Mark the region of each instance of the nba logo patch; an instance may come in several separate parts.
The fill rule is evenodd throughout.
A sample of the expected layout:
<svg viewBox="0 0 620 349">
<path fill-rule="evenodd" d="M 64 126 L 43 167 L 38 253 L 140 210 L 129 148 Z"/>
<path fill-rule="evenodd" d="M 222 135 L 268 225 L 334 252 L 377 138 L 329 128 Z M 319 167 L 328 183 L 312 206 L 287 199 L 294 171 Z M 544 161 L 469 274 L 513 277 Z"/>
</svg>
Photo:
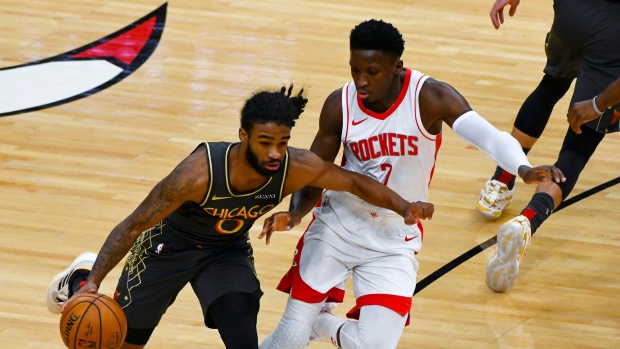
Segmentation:
<svg viewBox="0 0 620 349">
<path fill-rule="evenodd" d="M 325 196 L 322 201 L 321 205 L 322 207 L 326 207 L 329 206 L 329 197 Z"/>
<path fill-rule="evenodd" d="M 159 254 L 160 254 L 160 253 L 163 249 L 164 245 L 165 244 L 161 243 L 157 246 L 156 253 Z"/>
</svg>

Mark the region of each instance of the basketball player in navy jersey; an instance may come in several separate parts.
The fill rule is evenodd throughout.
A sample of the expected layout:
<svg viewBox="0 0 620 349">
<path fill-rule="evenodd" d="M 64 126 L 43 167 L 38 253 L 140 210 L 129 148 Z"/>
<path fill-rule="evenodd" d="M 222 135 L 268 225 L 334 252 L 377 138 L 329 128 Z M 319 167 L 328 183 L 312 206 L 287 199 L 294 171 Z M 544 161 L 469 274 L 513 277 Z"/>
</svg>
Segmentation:
<svg viewBox="0 0 620 349">
<path fill-rule="evenodd" d="M 341 169 L 330 162 L 325 162 L 312 152 L 288 147 L 292 128 L 307 102 L 301 93 L 291 96 L 292 87 L 278 92 L 261 91 L 249 98 L 241 110 L 240 143 L 214 142 L 202 143 L 166 177 L 156 185 L 137 209 L 112 230 L 98 254 L 88 253 L 79 256 L 70 267 L 52 280 L 48 290 L 48 309 L 57 314 L 74 293 L 96 292 L 105 277 L 129 251 L 114 297 L 123 308 L 127 319 L 128 333 L 122 349 L 143 348 L 161 318 L 183 287 L 190 283 L 201 304 L 205 324 L 211 328 L 217 328 L 227 348 L 245 349 L 258 348 L 256 323 L 261 291 L 254 267 L 252 249 L 249 240 L 249 230 L 255 220 L 268 212 L 286 196 L 308 185 L 349 192 L 374 204 L 392 210 L 405 218 L 405 224 L 414 224 L 419 219 L 432 218 L 433 204 L 422 202 L 410 203 L 380 183 L 368 177 Z"/>
<path fill-rule="evenodd" d="M 487 266 L 486 275 L 486 285 L 493 291 L 504 292 L 511 288 L 516 279 L 525 250 L 531 241 L 531 236 L 571 192 L 586 164 L 605 135 L 620 130 L 620 105 L 614 95 L 617 87 L 614 83 L 620 76 L 620 55 L 615 48 L 620 47 L 620 0 L 554 0 L 554 20 L 546 41 L 547 64 L 544 70 L 545 75 L 539 85 L 525 101 L 517 115 L 512 133 L 519 141 L 525 152 L 529 151 L 541 134 L 557 101 L 565 94 L 574 78 L 576 78 L 575 88 L 571 101 L 572 106 L 568 115 L 571 126 L 567 131 L 555 165 L 566 175 L 567 181 L 560 183 L 544 183 L 538 186 L 535 193 L 520 215 L 510 220 L 500 227 L 496 253 Z M 486 216 L 497 218 L 513 196 L 514 176 L 498 166 L 495 174 L 487 183 L 480 196 L 477 209 Z M 520 0 L 497 0 L 491 11 L 492 22 L 497 29 L 504 19 L 503 9 L 510 4 L 510 16 L 514 15 Z"/>
<path fill-rule="evenodd" d="M 553 1 L 556 14 L 553 24 L 545 39 L 545 51 L 547 59 L 542 80 L 532 93 L 527 97 L 517 114 L 511 134 L 518 140 L 526 154 L 530 151 L 544 130 L 556 103 L 564 96 L 579 73 L 582 56 L 587 56 L 587 67 L 581 85 L 587 85 L 595 89 L 582 98 L 591 100 L 596 92 L 600 92 L 604 86 L 615 79 L 614 72 L 616 68 L 617 60 L 615 51 L 606 48 L 616 47 L 619 42 L 616 20 L 620 0 L 598 0 L 594 1 L 574 0 Z M 493 219 L 498 218 L 514 196 L 514 186 L 515 176 L 497 166 L 495 172 L 481 191 L 477 207 L 478 211 L 485 216 Z M 600 114 L 600 121 L 594 122 L 587 126 L 600 132 L 617 132 L 620 125 L 609 107 L 617 103 L 603 103 L 599 98 L 597 102 L 606 107 L 598 111 L 610 110 Z M 493 25 L 497 30 L 504 21 L 504 8 L 510 5 L 509 15 L 514 16 L 521 0 L 496 0 L 490 14 Z M 580 157 L 589 157 L 587 149 Z M 581 100 L 573 98 L 572 104 Z M 599 80 L 602 84 L 592 83 Z M 551 202 L 549 198 L 544 197 L 546 201 Z"/>
<path fill-rule="evenodd" d="M 338 348 L 395 348 L 407 322 L 415 288 L 418 265 L 414 255 L 420 251 L 423 235 L 422 224 L 408 226 L 396 219 L 395 213 L 366 203 L 347 193 L 328 191 L 307 187 L 293 195 L 289 212 L 275 214 L 265 221 L 264 233 L 292 228 L 320 201 L 314 210 L 314 219 L 298 243 L 292 266 L 277 288 L 291 294 L 279 325 L 260 345 L 261 349 L 306 348 L 309 339 L 329 339 Z M 463 138 L 484 151 L 500 165 L 529 183 L 564 180 L 562 172 L 551 166 L 531 167 L 518 142 L 505 132 L 500 132 L 470 108 L 466 100 L 451 86 L 405 67 L 401 58 L 404 48 L 404 39 L 395 27 L 383 21 L 368 20 L 355 27 L 350 34 L 350 64 L 353 81 L 332 93 L 325 102 L 320 117 L 318 132 L 310 149 L 326 161 L 334 161 L 342 143 L 344 147 L 343 168 L 376 178 L 408 200 L 426 201 L 445 122 Z M 356 304 L 347 315 L 360 321 L 347 321 L 332 315 L 324 302 L 341 302 L 344 295 L 344 283 L 352 272 Z"/>
</svg>

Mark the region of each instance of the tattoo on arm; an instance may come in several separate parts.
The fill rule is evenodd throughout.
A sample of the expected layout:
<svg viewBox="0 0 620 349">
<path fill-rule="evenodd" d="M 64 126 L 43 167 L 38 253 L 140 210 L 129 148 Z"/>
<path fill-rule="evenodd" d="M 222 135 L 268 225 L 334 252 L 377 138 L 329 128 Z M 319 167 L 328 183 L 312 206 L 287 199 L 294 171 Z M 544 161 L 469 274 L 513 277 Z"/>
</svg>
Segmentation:
<svg viewBox="0 0 620 349">
<path fill-rule="evenodd" d="M 188 164 L 182 164 L 174 169 L 171 173 L 154 187 L 144 201 L 138 206 L 136 210 L 113 229 L 107 238 L 101 249 L 91 272 L 95 281 L 98 285 L 103 279 L 124 257 L 143 231 L 150 228 L 163 219 L 175 209 L 181 205 L 195 188 L 196 180 L 191 172 Z"/>
</svg>

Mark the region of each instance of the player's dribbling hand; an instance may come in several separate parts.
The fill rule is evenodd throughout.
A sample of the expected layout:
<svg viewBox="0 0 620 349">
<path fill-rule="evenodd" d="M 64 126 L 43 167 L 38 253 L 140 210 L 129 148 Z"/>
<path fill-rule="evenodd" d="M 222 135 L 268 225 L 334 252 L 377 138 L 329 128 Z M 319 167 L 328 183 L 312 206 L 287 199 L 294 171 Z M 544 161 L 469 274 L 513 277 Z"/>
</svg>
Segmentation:
<svg viewBox="0 0 620 349">
<path fill-rule="evenodd" d="M 420 219 L 431 219 L 434 212 L 434 205 L 430 203 L 418 201 L 410 203 L 405 215 L 405 224 L 410 225 L 417 224 Z"/>
<path fill-rule="evenodd" d="M 81 287 L 81 288 L 68 299 L 64 302 L 62 308 L 61 306 L 60 312 L 63 313 L 68 303 L 77 295 L 84 293 L 93 293 L 93 294 L 97 293 L 98 287 L 97 285 L 92 282 L 88 281 Z"/>
<path fill-rule="evenodd" d="M 536 167 L 528 167 L 524 165 L 519 168 L 519 175 L 525 183 L 530 184 L 535 184 L 543 182 L 548 182 L 553 181 L 557 183 L 563 182 L 567 181 L 560 169 L 554 166 L 545 165 Z"/>
<path fill-rule="evenodd" d="M 266 244 L 268 245 L 270 242 L 270 238 L 273 232 L 278 231 L 286 231 L 290 230 L 301 222 L 301 219 L 296 215 L 288 211 L 284 212 L 279 212 L 272 215 L 265 220 L 262 231 L 257 238 L 261 239 L 266 236 Z"/>
</svg>

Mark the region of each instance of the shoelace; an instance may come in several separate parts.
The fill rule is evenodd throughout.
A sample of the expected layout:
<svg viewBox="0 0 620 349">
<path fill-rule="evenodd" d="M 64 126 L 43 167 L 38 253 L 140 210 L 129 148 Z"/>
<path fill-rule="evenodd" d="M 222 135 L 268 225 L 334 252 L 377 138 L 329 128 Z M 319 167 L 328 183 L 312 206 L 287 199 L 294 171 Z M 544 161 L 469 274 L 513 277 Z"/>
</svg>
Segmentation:
<svg viewBox="0 0 620 349">
<path fill-rule="evenodd" d="M 519 253 L 517 257 L 517 262 L 520 263 L 520 262 L 523 257 L 525 249 L 527 248 L 531 240 L 531 235 L 527 233 L 527 230 L 524 222 L 518 221 L 517 221 L 520 225 L 523 232 L 523 241 L 522 245 L 519 250 Z"/>
<path fill-rule="evenodd" d="M 493 187 L 493 188 L 487 200 L 491 203 L 495 202 L 495 201 L 499 195 L 499 190 L 500 192 L 501 187 L 497 182 Z"/>
<path fill-rule="evenodd" d="M 67 273 L 60 281 L 58 285 L 58 289 L 56 294 L 55 297 L 58 301 L 63 302 L 67 300 L 68 297 L 68 293 L 64 290 L 66 287 L 68 292 L 68 284 L 70 276 L 70 273 Z"/>
</svg>

